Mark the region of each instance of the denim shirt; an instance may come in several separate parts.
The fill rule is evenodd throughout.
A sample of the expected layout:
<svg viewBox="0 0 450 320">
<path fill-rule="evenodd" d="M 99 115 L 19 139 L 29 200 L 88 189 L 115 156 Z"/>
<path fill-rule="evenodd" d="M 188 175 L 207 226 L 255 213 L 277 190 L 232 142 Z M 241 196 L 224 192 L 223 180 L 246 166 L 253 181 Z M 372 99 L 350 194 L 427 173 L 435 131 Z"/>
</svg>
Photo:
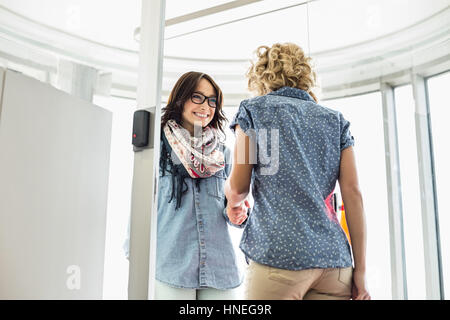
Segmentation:
<svg viewBox="0 0 450 320">
<path fill-rule="evenodd" d="M 231 157 L 230 150 L 221 144 L 225 157 L 225 168 L 209 178 L 200 179 L 199 190 L 196 185 L 196 179 L 185 178 L 189 190 L 181 197 L 181 207 L 175 210 L 176 202 L 175 198 L 168 204 L 172 190 L 172 176 L 166 171 L 164 176 L 160 168 L 158 200 L 156 273 L 156 279 L 173 286 L 183 288 L 203 288 L 230 289 L 240 285 L 243 277 L 238 267 L 235 253 L 228 230 L 227 223 L 236 227 L 244 227 L 245 224 L 238 226 L 231 224 L 226 213 L 224 189 L 224 183 L 231 170 Z"/>
<path fill-rule="evenodd" d="M 299 270 L 311 268 L 337 268 L 348 267 L 352 265 L 351 249 L 344 232 L 340 226 L 335 212 L 326 205 L 325 200 L 334 190 L 339 174 L 341 151 L 355 143 L 348 128 L 350 124 L 340 113 L 317 104 L 308 93 L 300 89 L 284 87 L 263 96 L 256 97 L 242 101 L 238 111 L 230 125 L 232 131 L 238 123 L 244 132 L 257 131 L 257 153 L 258 159 L 252 174 L 252 192 L 254 199 L 254 205 L 241 239 L 240 246 L 247 258 L 266 265 L 289 270 Z M 265 132 L 267 137 L 263 143 L 258 132 Z M 261 156 L 270 154 L 270 161 L 261 161 Z M 271 166 L 275 168 L 272 172 L 265 170 Z"/>
</svg>

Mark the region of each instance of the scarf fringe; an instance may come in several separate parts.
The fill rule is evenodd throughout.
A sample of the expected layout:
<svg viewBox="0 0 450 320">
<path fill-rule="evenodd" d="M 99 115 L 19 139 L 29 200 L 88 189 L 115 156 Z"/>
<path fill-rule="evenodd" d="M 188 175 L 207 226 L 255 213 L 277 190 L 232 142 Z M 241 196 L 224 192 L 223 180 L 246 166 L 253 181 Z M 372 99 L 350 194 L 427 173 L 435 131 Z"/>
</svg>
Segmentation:
<svg viewBox="0 0 450 320">
<path fill-rule="evenodd" d="M 176 201 L 175 211 L 181 207 L 181 199 L 184 194 L 188 191 L 188 187 L 187 183 L 184 179 L 188 178 L 186 170 L 183 165 L 174 165 L 170 155 L 172 150 L 168 146 L 168 142 L 164 136 L 162 140 L 162 148 L 160 158 L 160 167 L 162 170 L 162 176 L 165 176 L 167 170 L 172 176 L 172 190 L 170 199 L 167 203 L 171 203 L 174 198 Z M 200 179 L 195 179 L 196 187 L 198 192 L 200 192 Z M 164 135 L 164 133 L 161 134 Z"/>
</svg>

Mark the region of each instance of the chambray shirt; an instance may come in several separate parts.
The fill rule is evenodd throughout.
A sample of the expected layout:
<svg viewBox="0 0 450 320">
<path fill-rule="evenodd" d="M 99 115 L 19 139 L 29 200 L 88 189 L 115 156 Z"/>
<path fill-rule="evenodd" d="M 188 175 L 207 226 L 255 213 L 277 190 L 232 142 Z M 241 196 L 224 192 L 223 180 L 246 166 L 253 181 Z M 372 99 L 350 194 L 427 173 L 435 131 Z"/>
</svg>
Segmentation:
<svg viewBox="0 0 450 320">
<path fill-rule="evenodd" d="M 226 213 L 224 189 L 224 183 L 231 170 L 231 157 L 230 150 L 221 144 L 225 157 L 225 168 L 209 178 L 200 179 L 198 191 L 195 179 L 185 178 L 189 190 L 181 198 L 181 207 L 175 210 L 176 198 L 168 204 L 172 191 L 172 176 L 166 171 L 164 177 L 160 167 L 158 201 L 157 237 L 156 279 L 173 286 L 183 288 L 202 288 L 209 287 L 219 289 L 230 289 L 240 285 L 243 278 L 238 267 L 227 224 L 237 227 L 244 227 L 231 224 Z"/>
<path fill-rule="evenodd" d="M 349 123 L 340 112 L 319 105 L 304 90 L 288 87 L 283 87 L 264 96 L 256 97 L 242 101 L 239 108 L 230 125 L 232 131 L 238 123 L 244 132 L 256 132 L 258 161 L 254 166 L 252 177 L 252 194 L 254 198 L 254 205 L 241 239 L 240 246 L 246 257 L 259 263 L 283 269 L 298 270 L 313 268 L 339 268 L 352 266 L 352 259 L 350 246 L 334 212 L 329 211 L 324 201 L 334 190 L 339 174 L 341 150 L 355 144 L 349 130 Z M 270 162 L 260 160 L 262 155 L 270 156 Z M 276 152 L 277 146 L 279 148 L 277 161 Z M 261 140 L 266 135 L 265 143 Z"/>
</svg>

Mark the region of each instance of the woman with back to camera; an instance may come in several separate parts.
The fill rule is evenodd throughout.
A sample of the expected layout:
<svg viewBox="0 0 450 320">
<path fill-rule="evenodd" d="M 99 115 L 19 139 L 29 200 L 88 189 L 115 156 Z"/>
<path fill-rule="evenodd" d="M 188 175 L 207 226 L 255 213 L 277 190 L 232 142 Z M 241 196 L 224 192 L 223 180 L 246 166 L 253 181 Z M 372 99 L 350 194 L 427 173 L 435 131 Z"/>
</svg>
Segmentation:
<svg viewBox="0 0 450 320">
<path fill-rule="evenodd" d="M 158 193 L 156 276 L 155 299 L 186 300 L 226 300 L 236 298 L 234 289 L 241 284 L 242 278 L 239 273 L 234 252 L 227 227 L 226 200 L 224 194 L 224 183 L 231 170 L 231 158 L 230 151 L 220 140 L 219 130 L 223 132 L 225 118 L 222 111 L 223 96 L 220 88 L 209 75 L 198 72 L 188 72 L 181 76 L 173 88 L 161 118 L 161 137 L 160 170 Z M 247 212 L 248 203 L 243 203 L 232 210 L 239 215 Z"/>
<path fill-rule="evenodd" d="M 247 221 L 239 247 L 250 261 L 247 272 L 246 299 L 371 299 L 365 284 L 366 261 L 366 232 L 362 196 L 359 188 L 353 148 L 354 140 L 349 130 L 349 123 L 340 112 L 319 105 L 312 91 L 315 85 L 316 76 L 311 67 L 310 60 L 299 46 L 291 43 L 276 44 L 271 47 L 261 46 L 256 50 L 257 58 L 247 73 L 249 89 L 257 93 L 256 97 L 242 101 L 230 127 L 236 133 L 236 140 L 232 172 L 225 185 L 225 193 L 228 200 L 228 214 L 230 221 L 237 224 Z M 339 223 L 335 212 L 327 204 L 327 198 L 334 190 L 338 180 L 346 210 L 346 215 L 352 246 L 351 247 Z M 246 212 L 234 213 L 231 208 L 241 207 L 249 192 L 251 185 L 254 202 L 252 212 L 248 217 Z M 257 161 L 250 161 L 250 150 L 257 150 Z M 260 160 L 269 157 L 270 162 Z M 258 137 L 256 141 L 248 136 Z"/>
</svg>

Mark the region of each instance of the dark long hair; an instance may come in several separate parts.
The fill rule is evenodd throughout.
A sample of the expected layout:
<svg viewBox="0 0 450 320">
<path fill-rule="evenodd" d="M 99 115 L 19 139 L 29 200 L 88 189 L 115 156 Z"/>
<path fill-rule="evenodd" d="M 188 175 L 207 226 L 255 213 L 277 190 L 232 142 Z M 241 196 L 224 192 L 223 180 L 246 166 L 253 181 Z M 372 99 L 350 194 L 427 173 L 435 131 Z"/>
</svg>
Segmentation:
<svg viewBox="0 0 450 320">
<path fill-rule="evenodd" d="M 184 74 L 179 78 L 171 92 L 166 107 L 162 108 L 161 125 L 161 130 L 162 146 L 160 158 L 160 165 L 163 177 L 167 171 L 171 173 L 172 183 L 172 191 L 169 203 L 174 199 L 176 200 L 175 210 L 181 207 L 181 198 L 188 191 L 188 186 L 185 179 L 190 177 L 188 173 L 182 164 L 174 164 L 171 158 L 171 147 L 164 135 L 163 128 L 170 119 L 174 120 L 181 126 L 182 115 L 185 102 L 190 99 L 192 94 L 195 90 L 200 80 L 203 78 L 209 81 L 214 88 L 217 100 L 215 113 L 213 118 L 208 125 L 221 131 L 225 137 L 223 123 L 227 120 L 222 111 L 223 99 L 222 91 L 212 78 L 208 75 L 203 73 L 191 71 Z M 197 189 L 200 191 L 200 179 L 195 179 Z"/>
<path fill-rule="evenodd" d="M 181 121 L 184 104 L 187 100 L 191 98 L 192 93 L 194 93 L 198 83 L 203 78 L 209 81 L 214 88 L 217 99 L 217 104 L 214 116 L 209 125 L 210 126 L 221 131 L 225 137 L 224 127 L 224 122 L 227 121 L 222 109 L 223 101 L 223 95 L 220 88 L 212 78 L 212 77 L 204 73 L 191 71 L 184 74 L 179 78 L 171 92 L 166 107 L 162 108 L 161 125 L 161 129 L 163 129 L 168 120 L 172 119 L 181 125 Z"/>
</svg>

